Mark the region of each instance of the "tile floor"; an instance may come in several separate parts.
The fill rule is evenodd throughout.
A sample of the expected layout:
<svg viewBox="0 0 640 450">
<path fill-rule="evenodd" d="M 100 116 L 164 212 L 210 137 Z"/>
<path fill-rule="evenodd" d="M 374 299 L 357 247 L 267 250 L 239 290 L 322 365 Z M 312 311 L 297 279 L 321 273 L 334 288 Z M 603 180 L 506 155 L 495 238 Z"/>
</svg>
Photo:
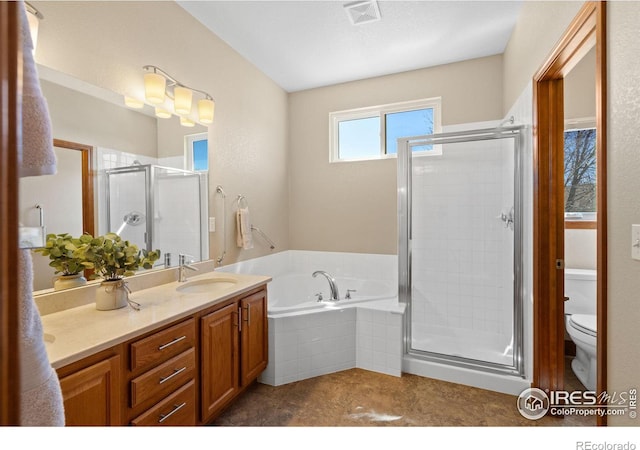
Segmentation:
<svg viewBox="0 0 640 450">
<path fill-rule="evenodd" d="M 595 417 L 568 416 L 564 418 L 547 417 L 534 421 L 522 417 L 516 407 L 516 397 L 509 395 L 432 379 L 406 374 L 399 378 L 360 369 L 352 369 L 276 387 L 255 383 L 211 425 L 221 426 L 265 426 L 272 427 L 289 426 L 308 427 L 319 426 L 342 427 L 383 426 L 596 426 Z M 569 368 L 566 372 L 566 390 L 585 390 Z"/>
</svg>

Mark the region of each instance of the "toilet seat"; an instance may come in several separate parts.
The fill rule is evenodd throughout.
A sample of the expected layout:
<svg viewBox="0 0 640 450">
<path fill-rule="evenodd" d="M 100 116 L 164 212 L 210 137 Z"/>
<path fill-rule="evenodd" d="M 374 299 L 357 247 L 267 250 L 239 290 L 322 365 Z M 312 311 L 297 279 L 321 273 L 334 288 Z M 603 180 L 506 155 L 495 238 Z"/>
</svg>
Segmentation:
<svg viewBox="0 0 640 450">
<path fill-rule="evenodd" d="M 597 337 L 597 321 L 595 315 L 581 314 L 572 314 L 569 319 L 570 326 L 579 331 L 593 337 Z"/>
</svg>

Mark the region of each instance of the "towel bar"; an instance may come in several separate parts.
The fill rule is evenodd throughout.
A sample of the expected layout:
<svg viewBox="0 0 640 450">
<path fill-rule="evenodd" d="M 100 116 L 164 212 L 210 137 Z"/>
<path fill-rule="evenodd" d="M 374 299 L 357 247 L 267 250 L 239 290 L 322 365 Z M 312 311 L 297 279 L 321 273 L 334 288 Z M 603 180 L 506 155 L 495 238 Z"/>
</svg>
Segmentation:
<svg viewBox="0 0 640 450">
<path fill-rule="evenodd" d="M 226 255 L 227 248 L 226 245 L 226 194 L 223 189 L 221 185 L 216 186 L 216 192 L 222 196 L 222 225 L 223 247 L 223 251 L 221 256 L 216 259 L 217 264 L 221 264 Z"/>
</svg>

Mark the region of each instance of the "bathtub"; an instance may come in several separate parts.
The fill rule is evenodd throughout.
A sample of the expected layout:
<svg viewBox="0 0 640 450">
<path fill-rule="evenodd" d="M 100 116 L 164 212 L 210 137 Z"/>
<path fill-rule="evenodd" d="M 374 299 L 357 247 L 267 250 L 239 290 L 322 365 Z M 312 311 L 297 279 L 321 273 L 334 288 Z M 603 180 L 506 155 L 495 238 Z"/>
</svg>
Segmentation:
<svg viewBox="0 0 640 450">
<path fill-rule="evenodd" d="M 262 383 L 276 386 L 352 368 L 359 368 L 395 376 L 402 376 L 402 324 L 404 305 L 398 303 L 397 260 L 396 255 L 383 255 L 289 250 L 225 266 L 220 271 L 267 275 L 273 279 L 268 285 L 268 323 L 269 363 L 258 379 Z M 330 300 L 330 290 L 327 278 L 311 276 L 315 270 L 323 270 L 331 274 L 336 280 L 341 300 L 334 302 Z M 322 293 L 324 301 L 317 302 L 317 293 Z M 348 290 L 352 290 L 350 299 L 345 299 Z"/>
<path fill-rule="evenodd" d="M 326 278 L 313 278 L 310 274 L 292 273 L 274 277 L 268 286 L 268 315 L 272 317 L 280 317 L 284 315 L 317 310 L 344 308 L 365 302 L 378 301 L 388 299 L 397 300 L 397 287 L 390 281 L 371 280 L 354 278 L 336 278 L 340 296 L 340 301 L 331 301 L 329 288 Z M 351 291 L 349 299 L 345 298 L 347 291 Z M 323 300 L 319 301 L 317 294 L 321 294 Z"/>
</svg>

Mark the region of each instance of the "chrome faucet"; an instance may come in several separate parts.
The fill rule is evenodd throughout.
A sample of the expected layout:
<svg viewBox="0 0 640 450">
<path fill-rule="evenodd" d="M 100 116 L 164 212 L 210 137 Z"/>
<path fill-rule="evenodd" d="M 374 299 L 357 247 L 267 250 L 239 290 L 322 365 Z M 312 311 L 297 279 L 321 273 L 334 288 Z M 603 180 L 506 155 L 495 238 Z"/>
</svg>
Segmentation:
<svg viewBox="0 0 640 450">
<path fill-rule="evenodd" d="M 316 271 L 311 275 L 315 278 L 318 274 L 322 275 L 326 278 L 329 283 L 331 295 L 331 301 L 336 301 L 340 300 L 339 292 L 337 284 L 335 278 L 331 276 L 331 275 L 324 271 Z"/>
<path fill-rule="evenodd" d="M 189 264 L 194 262 L 190 259 L 189 261 L 185 260 L 188 255 L 191 259 L 191 255 L 179 254 L 179 277 L 178 282 L 187 282 L 186 269 L 194 271 L 198 271 L 199 269 Z"/>
</svg>

